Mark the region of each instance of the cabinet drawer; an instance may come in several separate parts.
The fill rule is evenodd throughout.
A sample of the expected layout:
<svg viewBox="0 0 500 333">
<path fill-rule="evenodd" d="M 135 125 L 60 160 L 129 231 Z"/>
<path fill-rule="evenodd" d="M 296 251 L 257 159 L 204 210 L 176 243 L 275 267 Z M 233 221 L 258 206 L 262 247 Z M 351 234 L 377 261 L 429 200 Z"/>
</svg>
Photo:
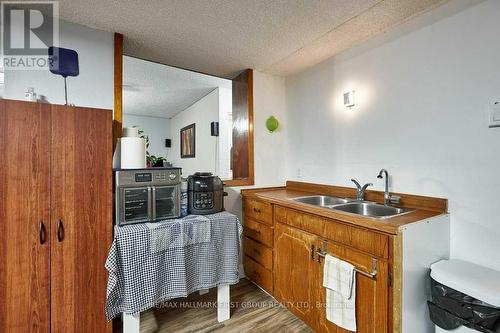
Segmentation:
<svg viewBox="0 0 500 333">
<path fill-rule="evenodd" d="M 273 247 L 273 229 L 263 224 L 248 218 L 246 217 L 244 227 L 244 235 L 252 239 L 269 247 Z"/>
<path fill-rule="evenodd" d="M 272 211 L 272 204 L 262 201 L 251 199 L 246 199 L 245 204 L 245 218 L 252 218 L 266 224 L 271 225 L 273 224 L 272 217 L 273 216 Z"/>
<path fill-rule="evenodd" d="M 245 273 L 248 279 L 254 282 L 268 292 L 272 294 L 273 292 L 273 279 L 272 272 L 263 266 L 259 264 L 249 257 L 245 255 L 244 258 L 244 263 Z"/>
<path fill-rule="evenodd" d="M 257 262 L 263 265 L 266 269 L 272 270 L 273 264 L 272 266 L 273 260 L 273 253 L 271 249 L 247 237 L 244 237 L 243 242 L 245 255 L 246 255 L 253 259 Z"/>
<path fill-rule="evenodd" d="M 360 228 L 352 228 L 350 235 L 351 235 L 351 246 L 366 252 L 382 258 L 388 258 L 389 254 L 389 236 L 364 229 Z"/>
<path fill-rule="evenodd" d="M 349 225 L 335 220 L 321 217 L 305 213 L 291 209 L 287 209 L 277 206 L 275 210 L 275 215 L 276 221 L 286 224 L 325 238 L 363 251 L 381 258 L 388 258 L 389 236 L 377 232 L 354 226 Z"/>
</svg>

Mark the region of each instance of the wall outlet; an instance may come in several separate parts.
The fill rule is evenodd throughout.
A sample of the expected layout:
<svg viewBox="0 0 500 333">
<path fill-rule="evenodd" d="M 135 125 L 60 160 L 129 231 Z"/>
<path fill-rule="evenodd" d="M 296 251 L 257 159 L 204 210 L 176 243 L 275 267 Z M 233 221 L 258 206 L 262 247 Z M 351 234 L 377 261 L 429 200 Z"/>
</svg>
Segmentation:
<svg viewBox="0 0 500 333">
<path fill-rule="evenodd" d="M 500 127 L 500 102 L 495 102 L 494 104 L 489 107 L 489 127 L 491 128 L 496 127 Z"/>
</svg>

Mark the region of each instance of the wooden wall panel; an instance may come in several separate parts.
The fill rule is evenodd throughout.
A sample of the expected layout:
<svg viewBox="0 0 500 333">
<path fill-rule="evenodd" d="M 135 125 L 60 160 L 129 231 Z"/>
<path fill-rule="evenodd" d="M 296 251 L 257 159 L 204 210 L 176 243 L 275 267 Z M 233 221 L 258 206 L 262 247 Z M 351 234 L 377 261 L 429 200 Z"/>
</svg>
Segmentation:
<svg viewBox="0 0 500 333">
<path fill-rule="evenodd" d="M 49 192 L 50 142 L 49 138 L 50 128 L 50 106 L 44 104 L 5 100 L 0 100 L 0 154 L 2 158 L 0 166 L 0 332 L 49 332 L 49 235 L 50 231 L 49 218 Z M 40 235 L 40 223 L 44 224 L 45 234 Z M 44 236 L 42 245 L 39 237 Z"/>
<path fill-rule="evenodd" d="M 121 137 L 122 132 L 123 114 L 123 46 L 123 35 L 115 32 L 114 37 L 114 103 L 113 126 L 113 149 L 115 146 L 118 138 Z"/>
<path fill-rule="evenodd" d="M 233 143 L 232 152 L 232 160 L 233 180 L 225 181 L 226 185 L 231 186 L 253 185 L 254 181 L 254 154 L 253 131 L 253 74 L 252 70 L 246 70 L 235 78 L 234 77 L 232 85 L 233 103 L 232 111 L 233 115 L 233 134 L 232 139 Z"/>
</svg>

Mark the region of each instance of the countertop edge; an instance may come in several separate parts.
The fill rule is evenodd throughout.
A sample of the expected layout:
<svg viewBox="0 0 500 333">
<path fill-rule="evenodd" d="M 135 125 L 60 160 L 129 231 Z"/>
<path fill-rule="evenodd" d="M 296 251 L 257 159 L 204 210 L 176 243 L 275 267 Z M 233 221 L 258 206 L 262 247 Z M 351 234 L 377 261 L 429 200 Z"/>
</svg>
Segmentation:
<svg viewBox="0 0 500 333">
<path fill-rule="evenodd" d="M 335 211 L 327 208 L 316 207 L 301 203 L 290 201 L 292 200 L 274 197 L 268 194 L 275 192 L 285 191 L 285 194 L 289 192 L 286 187 L 273 187 L 269 188 L 247 189 L 241 191 L 242 198 L 253 198 L 262 200 L 285 207 L 301 211 L 307 213 L 338 221 L 349 225 L 356 226 L 383 233 L 392 235 L 396 235 L 402 232 L 402 227 L 427 219 L 442 215 L 449 214 L 445 212 L 439 212 L 417 209 L 403 216 L 398 216 L 386 219 L 382 221 L 361 216 L 357 217 L 339 211 Z M 308 192 L 290 191 L 300 195 L 314 195 Z"/>
</svg>

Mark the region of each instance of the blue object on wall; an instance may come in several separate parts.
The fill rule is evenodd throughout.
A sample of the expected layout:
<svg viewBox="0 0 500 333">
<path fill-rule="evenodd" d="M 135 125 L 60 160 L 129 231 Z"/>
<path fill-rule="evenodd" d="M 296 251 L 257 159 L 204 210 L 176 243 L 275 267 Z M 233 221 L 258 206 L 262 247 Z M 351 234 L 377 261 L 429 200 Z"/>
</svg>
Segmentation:
<svg viewBox="0 0 500 333">
<path fill-rule="evenodd" d="M 54 47 L 53 46 L 48 48 L 49 60 L 49 68 L 50 72 L 57 75 L 61 75 L 64 79 L 65 89 L 65 98 L 66 104 L 68 104 L 67 97 L 67 87 L 66 78 L 69 76 L 79 76 L 79 70 L 78 53 L 74 50 L 64 48 Z"/>
</svg>

